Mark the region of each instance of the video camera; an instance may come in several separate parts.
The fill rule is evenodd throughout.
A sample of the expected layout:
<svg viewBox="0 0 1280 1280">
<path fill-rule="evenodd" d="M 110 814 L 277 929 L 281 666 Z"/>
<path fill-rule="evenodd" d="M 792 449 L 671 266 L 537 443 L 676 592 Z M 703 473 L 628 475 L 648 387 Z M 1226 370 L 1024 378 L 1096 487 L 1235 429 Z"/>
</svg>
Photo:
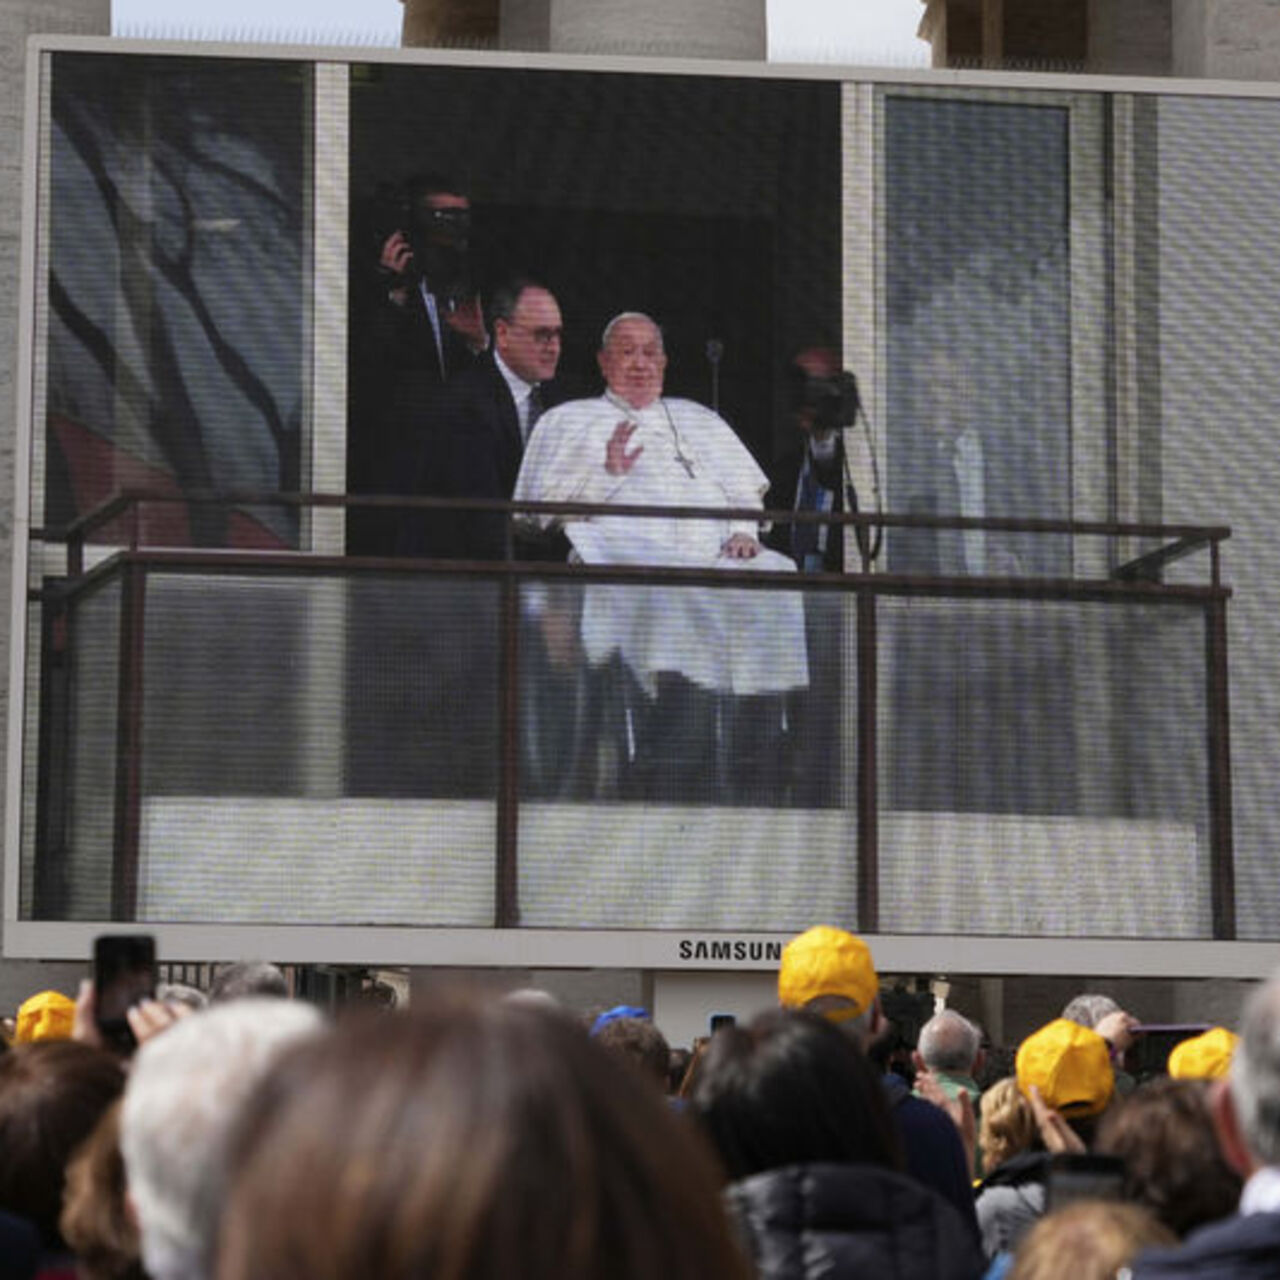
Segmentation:
<svg viewBox="0 0 1280 1280">
<path fill-rule="evenodd" d="M 823 377 L 811 375 L 793 367 L 793 384 L 792 407 L 794 412 L 809 411 L 810 431 L 822 435 L 853 425 L 860 407 L 859 393 L 855 376 L 851 372 L 845 371 Z"/>
</svg>

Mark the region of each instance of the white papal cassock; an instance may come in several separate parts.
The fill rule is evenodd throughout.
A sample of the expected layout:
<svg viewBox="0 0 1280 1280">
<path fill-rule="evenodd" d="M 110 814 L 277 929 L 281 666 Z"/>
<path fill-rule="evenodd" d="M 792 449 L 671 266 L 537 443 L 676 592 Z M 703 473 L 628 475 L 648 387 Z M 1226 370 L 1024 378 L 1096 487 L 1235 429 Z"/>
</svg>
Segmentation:
<svg viewBox="0 0 1280 1280">
<path fill-rule="evenodd" d="M 730 426 L 714 412 L 688 400 L 661 399 L 639 411 L 608 393 L 603 397 L 567 403 L 542 415 L 530 438 L 514 494 L 516 500 L 732 508 L 760 507 L 769 482 Z M 658 672 L 678 672 L 703 687 L 743 695 L 799 689 L 808 685 L 803 608 L 800 592 L 593 584 L 584 595 L 582 638 L 589 661 L 599 665 L 618 652 L 651 694 Z M 654 517 L 601 516 L 564 522 L 565 532 L 583 563 L 723 568 L 738 571 L 796 569 L 791 559 L 768 550 L 746 561 L 720 555 L 723 544 L 735 531 L 757 536 L 757 523 Z M 611 476 L 604 467 L 608 441 L 623 419 L 636 425 L 626 452 L 642 451 L 626 475 Z M 558 522 L 558 517 L 540 516 L 536 521 L 544 528 Z"/>
</svg>

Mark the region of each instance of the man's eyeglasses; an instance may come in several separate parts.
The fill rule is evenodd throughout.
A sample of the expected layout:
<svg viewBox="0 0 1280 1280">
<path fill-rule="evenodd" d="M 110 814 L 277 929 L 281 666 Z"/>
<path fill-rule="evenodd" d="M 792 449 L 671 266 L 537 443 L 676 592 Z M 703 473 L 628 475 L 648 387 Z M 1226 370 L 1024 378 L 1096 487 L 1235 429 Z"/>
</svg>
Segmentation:
<svg viewBox="0 0 1280 1280">
<path fill-rule="evenodd" d="M 528 334 L 537 345 L 548 346 L 561 342 L 563 336 L 563 327 L 539 327 L 531 329 L 513 322 L 506 321 L 509 328 Z"/>
</svg>

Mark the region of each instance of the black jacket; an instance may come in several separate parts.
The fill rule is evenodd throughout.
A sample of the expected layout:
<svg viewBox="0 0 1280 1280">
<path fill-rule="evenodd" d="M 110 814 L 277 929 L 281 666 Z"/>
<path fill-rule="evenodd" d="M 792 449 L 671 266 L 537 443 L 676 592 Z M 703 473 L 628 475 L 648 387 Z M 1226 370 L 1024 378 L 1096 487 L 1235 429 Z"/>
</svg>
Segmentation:
<svg viewBox="0 0 1280 1280">
<path fill-rule="evenodd" d="M 797 509 L 797 490 L 800 474 L 805 458 L 804 442 L 799 446 L 791 449 L 778 460 L 770 475 L 770 487 L 764 499 L 765 509 L 781 511 Z M 832 512 L 843 513 L 846 507 L 843 440 L 837 439 L 835 456 L 826 462 L 813 461 L 814 473 L 820 485 L 833 494 Z M 797 533 L 801 526 L 779 521 L 766 533 L 765 542 L 772 548 L 799 561 L 796 544 Z M 828 526 L 822 568 L 828 572 L 840 572 L 843 566 L 844 529 L 839 526 Z M 823 526 L 807 525 L 814 533 Z"/>
<path fill-rule="evenodd" d="M 949 1203 L 911 1178 L 877 1166 L 850 1164 L 807 1164 L 773 1170 L 733 1183 L 725 1195 L 761 1280 L 864 1280 L 975 1280 L 983 1274 L 985 1265 L 971 1232 Z"/>
<path fill-rule="evenodd" d="M 417 388 L 418 394 L 402 400 L 399 412 L 406 424 L 404 435 L 415 439 L 415 453 L 404 469 L 413 479 L 408 491 L 420 496 L 501 500 L 511 498 L 522 463 L 524 451 L 517 410 L 509 387 L 489 350 L 442 388 Z M 396 550 L 402 555 L 490 561 L 505 559 L 508 553 L 507 516 L 494 512 L 439 511 L 418 513 L 403 519 Z M 564 562 L 570 548 L 561 534 L 537 538 L 516 527 L 511 548 L 517 558 Z M 544 386 L 547 408 L 556 402 Z"/>
<path fill-rule="evenodd" d="M 1194 1231 L 1178 1248 L 1144 1251 L 1132 1265 L 1133 1280 L 1188 1280 L 1192 1277 L 1212 1277 L 1216 1280 L 1280 1280 L 1280 1213 L 1268 1212 L 1227 1218 Z"/>
<path fill-rule="evenodd" d="M 347 491 L 353 494 L 397 494 L 413 492 L 414 468 L 420 449 L 420 437 L 440 389 L 477 361 L 461 335 L 446 323 L 441 328 L 445 364 L 442 372 L 433 330 L 419 289 L 414 287 L 402 307 L 389 302 L 384 294 L 360 307 L 352 325 L 348 393 Z M 348 515 L 348 553 L 387 555 L 394 552 L 398 514 L 393 510 L 356 507 Z"/>
</svg>

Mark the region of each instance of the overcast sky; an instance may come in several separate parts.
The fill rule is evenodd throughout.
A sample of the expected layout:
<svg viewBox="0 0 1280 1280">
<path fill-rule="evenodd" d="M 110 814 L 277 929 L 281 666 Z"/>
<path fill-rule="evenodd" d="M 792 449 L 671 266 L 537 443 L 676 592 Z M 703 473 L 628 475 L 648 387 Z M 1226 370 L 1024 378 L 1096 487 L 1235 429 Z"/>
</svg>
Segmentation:
<svg viewBox="0 0 1280 1280">
<path fill-rule="evenodd" d="M 212 0 L 112 0 L 112 30 L 117 35 L 169 38 L 253 40 L 378 45 L 398 45 L 403 8 L 399 0 Z M 921 0 L 768 0 L 769 56 L 774 61 L 833 61 L 899 66 L 927 63 L 928 47 L 914 36 L 923 8 Z"/>
</svg>

